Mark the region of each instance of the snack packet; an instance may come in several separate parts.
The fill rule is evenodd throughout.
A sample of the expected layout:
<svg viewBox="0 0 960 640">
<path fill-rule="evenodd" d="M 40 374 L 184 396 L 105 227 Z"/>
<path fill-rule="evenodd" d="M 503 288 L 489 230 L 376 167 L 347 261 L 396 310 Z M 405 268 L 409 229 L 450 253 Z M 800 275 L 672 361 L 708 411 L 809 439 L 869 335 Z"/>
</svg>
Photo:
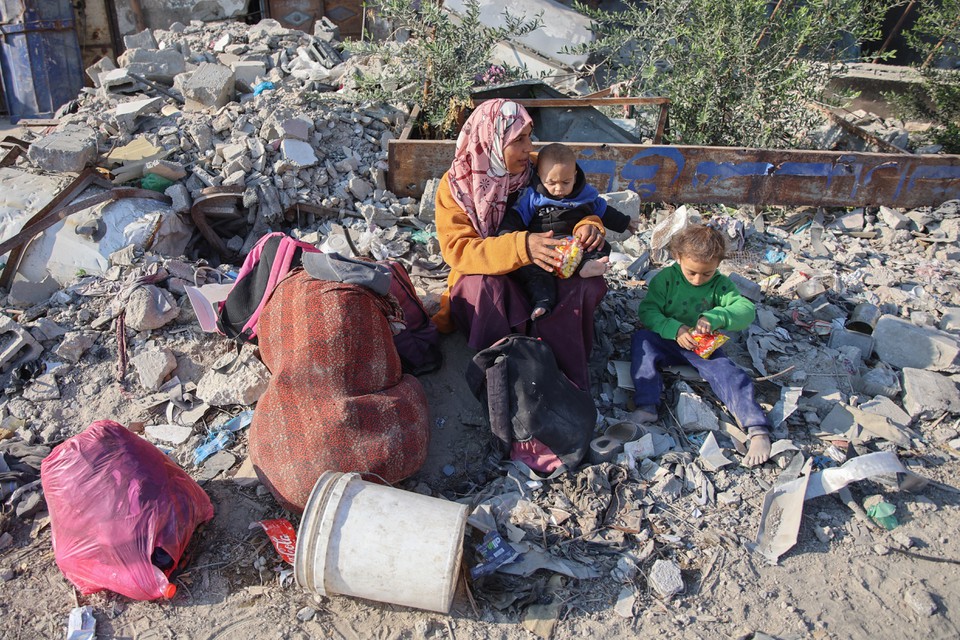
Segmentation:
<svg viewBox="0 0 960 640">
<path fill-rule="evenodd" d="M 697 334 L 693 336 L 694 340 L 698 343 L 694 351 L 696 354 L 705 359 L 709 359 L 713 352 L 729 340 L 727 336 L 720 333 L 710 333 L 708 334 Z"/>
<path fill-rule="evenodd" d="M 558 277 L 566 279 L 572 276 L 581 262 L 583 255 L 582 248 L 577 240 L 573 236 L 568 236 L 562 239 L 562 244 L 558 245 L 557 248 L 561 255 L 561 263 L 557 266 L 556 271 Z"/>
</svg>

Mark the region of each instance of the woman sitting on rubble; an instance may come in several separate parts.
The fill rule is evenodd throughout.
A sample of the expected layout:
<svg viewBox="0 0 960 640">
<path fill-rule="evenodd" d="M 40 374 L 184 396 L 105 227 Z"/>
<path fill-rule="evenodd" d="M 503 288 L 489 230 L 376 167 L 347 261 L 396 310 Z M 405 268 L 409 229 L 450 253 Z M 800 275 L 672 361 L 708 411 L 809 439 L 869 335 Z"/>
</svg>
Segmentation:
<svg viewBox="0 0 960 640">
<path fill-rule="evenodd" d="M 588 363 L 593 342 L 594 310 L 608 289 L 602 277 L 558 279 L 557 305 L 551 314 L 531 321 L 531 307 L 519 285 L 505 275 L 533 263 L 550 272 L 559 264 L 558 240 L 551 233 L 514 232 L 498 236 L 497 232 L 506 212 L 531 180 L 532 120 L 523 107 L 511 101 L 500 99 L 484 102 L 468 117 L 458 138 L 453 163 L 441 179 L 436 198 L 436 224 L 442 255 L 451 269 L 441 307 L 434 320 L 441 331 L 464 330 L 470 347 L 481 351 L 512 332 L 540 338 L 551 347 L 561 369 L 581 390 L 589 387 Z M 575 227 L 574 234 L 587 251 L 597 249 L 604 242 L 604 225 L 597 216 L 587 216 Z"/>
</svg>

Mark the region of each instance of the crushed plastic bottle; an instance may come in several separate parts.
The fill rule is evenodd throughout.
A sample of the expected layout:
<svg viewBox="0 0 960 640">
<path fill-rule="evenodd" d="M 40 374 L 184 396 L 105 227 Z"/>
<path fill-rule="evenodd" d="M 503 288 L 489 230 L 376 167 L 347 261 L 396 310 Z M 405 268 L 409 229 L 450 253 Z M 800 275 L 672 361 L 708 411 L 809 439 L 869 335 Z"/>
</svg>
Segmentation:
<svg viewBox="0 0 960 640">
<path fill-rule="evenodd" d="M 234 435 L 230 431 L 224 430 L 217 430 L 209 434 L 207 440 L 195 450 L 193 462 L 194 466 L 198 466 L 211 456 L 224 448 L 234 440 Z"/>
<path fill-rule="evenodd" d="M 885 501 L 881 501 L 868 507 L 866 510 L 867 515 L 878 524 L 887 530 L 891 530 L 898 526 L 899 523 L 894 515 L 897 506 Z"/>
</svg>

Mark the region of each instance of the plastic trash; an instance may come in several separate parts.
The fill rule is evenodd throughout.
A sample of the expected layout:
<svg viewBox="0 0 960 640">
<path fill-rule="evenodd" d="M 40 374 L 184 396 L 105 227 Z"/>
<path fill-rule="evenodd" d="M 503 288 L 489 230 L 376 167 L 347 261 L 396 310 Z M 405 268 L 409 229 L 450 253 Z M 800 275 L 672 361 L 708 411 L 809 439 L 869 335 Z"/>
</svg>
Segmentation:
<svg viewBox="0 0 960 640">
<path fill-rule="evenodd" d="M 173 181 L 156 174 L 148 173 L 142 178 L 141 183 L 142 188 L 162 193 L 169 187 L 175 183 Z"/>
<path fill-rule="evenodd" d="M 886 501 L 881 501 L 868 507 L 866 510 L 867 515 L 875 522 L 883 527 L 887 530 L 891 530 L 898 526 L 898 522 L 894 514 L 896 510 L 896 506 Z"/>
<path fill-rule="evenodd" d="M 520 555 L 508 542 L 504 540 L 496 530 L 491 530 L 484 537 L 482 542 L 475 547 L 478 554 L 478 563 L 470 569 L 471 578 L 474 579 L 495 572 L 499 567 L 515 560 Z"/>
<path fill-rule="evenodd" d="M 137 600 L 150 600 L 173 597 L 177 588 L 168 581 L 169 574 L 176 568 L 197 526 L 213 518 L 212 503 L 201 487 L 171 460 L 151 444 L 116 422 L 104 420 L 92 423 L 87 429 L 58 446 L 41 464 L 42 485 L 50 516 L 55 561 L 66 577 L 85 595 L 106 589 Z"/>
<path fill-rule="evenodd" d="M 252 422 L 253 410 L 247 410 L 235 416 L 209 433 L 207 439 L 195 450 L 193 462 L 194 466 L 199 466 L 208 458 L 233 442 L 235 438 L 235 433 L 249 426 Z"/>
<path fill-rule="evenodd" d="M 88 605 L 74 608 L 70 611 L 68 622 L 67 640 L 93 640 L 96 636 L 96 620 L 93 615 L 93 607 Z"/>
<path fill-rule="evenodd" d="M 274 83 L 269 81 L 264 81 L 254 86 L 253 91 L 254 96 L 259 95 L 265 91 L 275 89 Z"/>
<path fill-rule="evenodd" d="M 295 560 L 296 543 L 297 539 L 296 532 L 291 523 L 285 519 L 273 519 L 251 523 L 250 528 L 262 527 L 268 536 L 279 556 L 288 564 L 293 565 Z"/>
</svg>

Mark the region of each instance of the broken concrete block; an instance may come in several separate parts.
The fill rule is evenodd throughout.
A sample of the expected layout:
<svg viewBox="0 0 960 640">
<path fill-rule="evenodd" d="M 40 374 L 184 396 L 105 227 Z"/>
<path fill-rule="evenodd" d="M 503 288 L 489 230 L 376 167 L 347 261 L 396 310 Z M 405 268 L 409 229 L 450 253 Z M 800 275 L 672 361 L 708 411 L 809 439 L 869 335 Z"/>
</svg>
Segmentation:
<svg viewBox="0 0 960 640">
<path fill-rule="evenodd" d="M 875 350 L 881 361 L 898 368 L 908 368 L 927 369 L 935 371 L 954 372 L 960 371 L 960 344 L 954 335 L 940 331 L 918 327 L 910 322 L 891 315 L 884 315 L 879 320 L 873 334 L 875 341 Z"/>
<path fill-rule="evenodd" d="M 828 226 L 827 228 L 836 229 L 842 232 L 847 232 L 862 231 L 865 223 L 863 210 L 861 209 L 840 217 Z"/>
<path fill-rule="evenodd" d="M 144 167 L 144 174 L 153 174 L 175 182 L 184 178 L 188 174 L 181 163 L 164 160 L 155 160 L 147 163 Z"/>
<path fill-rule="evenodd" d="M 358 177 L 353 177 L 348 182 L 348 188 L 351 194 L 359 201 L 363 201 L 367 199 L 373 191 L 373 186 L 365 179 Z"/>
<path fill-rule="evenodd" d="M 125 68 L 121 68 L 104 72 L 100 76 L 100 82 L 102 91 L 110 93 L 123 93 L 121 94 L 135 93 L 141 91 L 141 84 L 137 80 L 133 78 Z"/>
<path fill-rule="evenodd" d="M 148 98 L 146 99 L 136 100 L 120 103 L 114 110 L 113 114 L 118 124 L 126 131 L 134 131 L 136 127 L 136 119 L 141 116 L 146 114 L 158 112 L 163 103 L 162 98 Z"/>
<path fill-rule="evenodd" d="M 158 389 L 163 383 L 168 375 L 176 368 L 177 362 L 173 352 L 166 348 L 161 348 L 145 351 L 132 358 L 130 362 L 138 373 L 141 386 L 148 390 Z"/>
<path fill-rule="evenodd" d="M 905 602 L 912 611 L 918 615 L 924 617 L 929 617 L 935 614 L 937 610 L 937 606 L 936 602 L 930 593 L 925 589 L 920 586 L 915 585 L 907 589 L 904 595 Z"/>
<path fill-rule="evenodd" d="M 700 431 L 709 430 L 713 431 L 719 429 L 719 421 L 717 416 L 706 402 L 692 390 L 682 390 L 679 395 L 676 408 L 677 419 L 684 431 Z"/>
<path fill-rule="evenodd" d="M 311 123 L 301 118 L 292 118 L 283 121 L 279 126 L 278 132 L 283 139 L 289 139 L 307 141 L 309 140 L 310 130 Z"/>
<path fill-rule="evenodd" d="M 112 59 L 108 57 L 104 57 L 86 69 L 86 73 L 91 80 L 95 88 L 100 88 L 102 83 L 100 75 L 117 69 L 116 65 Z"/>
<path fill-rule="evenodd" d="M 879 211 L 879 218 L 885 225 L 895 230 L 908 229 L 912 223 L 910 219 L 903 214 L 889 207 L 880 206 Z"/>
<path fill-rule="evenodd" d="M 183 94 L 186 101 L 185 106 L 186 111 L 198 111 L 210 108 L 217 109 L 234 100 L 235 89 L 234 73 L 230 68 L 219 64 L 203 63 L 183 85 Z"/>
<path fill-rule="evenodd" d="M 844 347 L 854 347 L 859 350 L 862 359 L 866 359 L 870 357 L 874 350 L 874 340 L 873 336 L 833 325 L 828 344 L 830 348 L 838 350 Z"/>
<path fill-rule="evenodd" d="M 939 324 L 939 328 L 943 331 L 952 332 L 960 332 L 960 308 L 956 307 L 948 307 L 944 309 L 943 315 Z"/>
<path fill-rule="evenodd" d="M 149 425 L 145 427 L 145 435 L 152 439 L 177 445 L 184 443 L 189 439 L 193 431 L 192 427 L 169 424 L 162 424 L 158 425 Z"/>
<path fill-rule="evenodd" d="M 0 370 L 4 371 L 37 358 L 42 354 L 43 348 L 28 331 L 8 316 L 0 314 L 0 365 Z"/>
<path fill-rule="evenodd" d="M 183 183 L 177 183 L 167 188 L 163 193 L 172 199 L 171 207 L 175 213 L 181 214 L 189 212 L 192 206 L 192 201 L 189 190 Z"/>
<path fill-rule="evenodd" d="M 425 186 L 423 195 L 420 201 L 420 207 L 418 215 L 419 219 L 425 222 L 433 222 L 435 219 L 435 205 L 436 195 L 440 182 L 439 178 L 428 179 Z"/>
<path fill-rule="evenodd" d="M 151 49 L 155 50 L 159 48 L 157 41 L 149 29 L 145 29 L 139 33 L 123 36 L 124 49 Z"/>
<path fill-rule="evenodd" d="M 269 379 L 269 372 L 259 360 L 251 356 L 235 364 L 223 373 L 215 369 L 228 363 L 235 357 L 235 353 L 228 353 L 214 363 L 213 368 L 204 375 L 197 385 L 196 396 L 212 406 L 251 405 L 255 403 L 266 389 Z"/>
<path fill-rule="evenodd" d="M 664 560 L 660 559 L 655 561 L 648 575 L 648 583 L 662 598 L 667 599 L 682 592 L 684 588 L 684 585 L 679 565 L 675 562 L 671 560 Z"/>
<path fill-rule="evenodd" d="M 42 137 L 30 145 L 28 152 L 28 158 L 35 166 L 51 172 L 80 173 L 86 167 L 94 163 L 97 155 L 97 139 L 95 131 L 85 126 L 69 125 L 61 129 Z"/>
<path fill-rule="evenodd" d="M 305 168 L 315 166 L 318 160 L 312 146 L 308 143 L 303 141 L 287 139 L 282 141 L 280 149 L 284 159 L 298 167 Z"/>
<path fill-rule="evenodd" d="M 262 62 L 241 60 L 233 63 L 230 66 L 234 73 L 234 77 L 237 88 L 239 91 L 248 93 L 253 91 L 255 86 L 266 74 L 266 65 Z"/>
<path fill-rule="evenodd" d="M 908 414 L 889 398 L 883 396 L 879 396 L 862 404 L 858 407 L 865 412 L 876 414 L 885 417 L 894 424 L 900 427 L 905 427 L 909 425 L 911 419 Z"/>
<path fill-rule="evenodd" d="M 73 331 L 65 334 L 63 340 L 55 352 L 57 356 L 68 362 L 77 363 L 88 350 L 96 343 L 96 336 L 80 331 Z"/>
<path fill-rule="evenodd" d="M 119 57 L 118 62 L 130 73 L 138 75 L 150 80 L 170 85 L 176 76 L 186 71 L 186 62 L 182 53 L 174 49 L 153 50 L 149 49 L 136 48 L 127 50 Z"/>
<path fill-rule="evenodd" d="M 903 396 L 904 408 L 910 416 L 928 418 L 945 411 L 956 413 L 960 412 L 960 391 L 952 379 L 932 371 L 912 368 L 907 367 L 902 370 L 904 392 Z"/>
<path fill-rule="evenodd" d="M 147 285 L 135 289 L 131 294 L 127 302 L 126 311 L 126 325 L 137 331 L 144 331 L 157 329 L 173 321 L 179 315 L 180 309 L 172 295 L 167 291 L 152 285 Z"/>
</svg>

